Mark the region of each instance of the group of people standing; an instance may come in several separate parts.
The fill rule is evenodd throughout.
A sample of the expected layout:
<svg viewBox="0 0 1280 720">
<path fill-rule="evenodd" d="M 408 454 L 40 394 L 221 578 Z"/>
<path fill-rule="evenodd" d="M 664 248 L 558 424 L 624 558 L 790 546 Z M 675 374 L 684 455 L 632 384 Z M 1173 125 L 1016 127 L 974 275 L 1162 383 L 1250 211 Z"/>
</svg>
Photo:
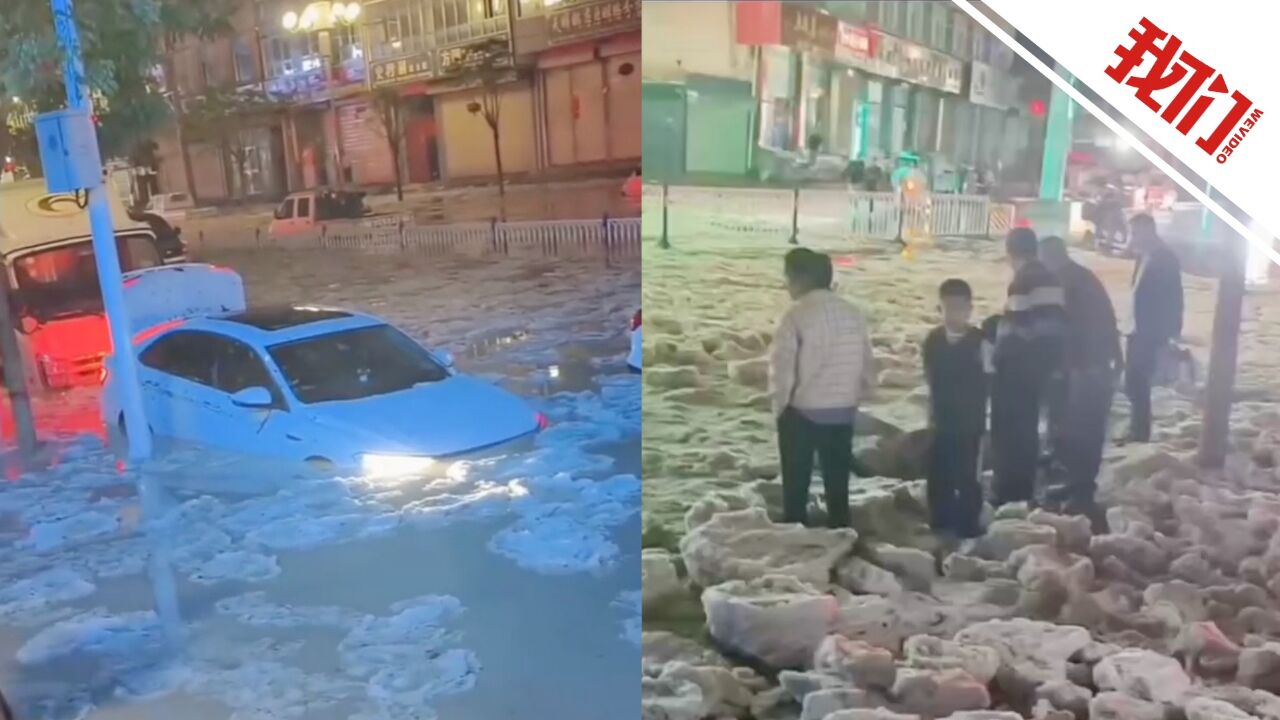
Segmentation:
<svg viewBox="0 0 1280 720">
<path fill-rule="evenodd" d="M 1128 441 L 1150 441 L 1152 378 L 1162 351 L 1181 335 L 1183 296 L 1179 260 L 1158 235 L 1151 215 L 1139 215 L 1131 221 L 1135 266 L 1133 276 L 1133 326 L 1124 349 L 1112 301 L 1097 275 L 1071 258 L 1061 237 L 1038 238 L 1031 228 L 1016 228 L 1006 237 L 1006 253 L 1013 272 L 1002 313 L 973 325 L 973 293 L 969 283 L 955 277 L 942 283 L 938 292 L 941 323 L 924 338 L 921 355 L 929 390 L 931 439 L 927 475 L 931 524 L 936 532 L 959 539 L 981 535 L 983 439 L 989 432 L 994 476 L 992 503 L 1038 502 L 1038 480 L 1044 473 L 1065 479 L 1064 511 L 1089 517 L 1098 530 L 1105 528 L 1105 514 L 1096 501 L 1096 479 L 1109 435 L 1109 419 L 1116 383 L 1121 373 L 1132 411 Z M 793 304 L 781 321 L 773 341 L 771 364 L 772 405 L 777 424 L 786 522 L 806 522 L 810 481 L 816 455 L 824 482 L 829 526 L 849 524 L 848 491 L 855 417 L 876 383 L 868 326 L 859 310 L 832 290 L 833 270 L 829 256 L 803 248 L 788 252 L 784 269 Z M 1041 442 L 1041 418 L 1047 416 L 1047 442 Z"/>
</svg>

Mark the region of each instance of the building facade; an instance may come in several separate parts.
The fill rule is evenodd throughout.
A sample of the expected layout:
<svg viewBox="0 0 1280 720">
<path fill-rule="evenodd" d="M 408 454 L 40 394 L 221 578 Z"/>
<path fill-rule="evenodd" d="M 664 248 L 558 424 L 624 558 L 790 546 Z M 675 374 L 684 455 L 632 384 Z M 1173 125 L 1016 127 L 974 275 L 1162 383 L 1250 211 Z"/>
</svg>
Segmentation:
<svg viewBox="0 0 1280 720">
<path fill-rule="evenodd" d="M 694 134 L 702 116 L 712 115 L 698 105 L 713 96 L 725 115 L 713 121 L 724 129 L 716 142 L 737 144 L 735 158 L 750 157 L 756 148 L 772 152 L 804 152 L 812 147 L 821 153 L 865 161 L 890 160 L 905 151 L 918 154 L 935 167 L 971 166 L 995 172 L 1023 155 L 1036 124 L 1023 108 L 1018 79 L 1012 71 L 1015 54 L 947 1 L 933 0 L 912 2 L 843 0 L 816 2 L 765 0 L 746 2 L 661 2 L 645 9 L 648 49 L 645 54 L 646 146 L 650 134 L 682 140 L 690 146 L 679 163 L 672 158 L 661 164 L 672 171 L 695 174 L 708 168 L 699 165 Z M 717 171 L 740 175 L 740 162 L 719 162 Z M 649 112 L 650 95 L 671 112 Z M 750 138 L 739 143 L 738 127 L 745 124 Z M 741 119 L 743 98 L 749 97 L 749 116 Z"/>
<path fill-rule="evenodd" d="M 493 134 L 481 111 L 486 95 L 497 98 L 498 134 L 504 171 L 509 175 L 533 174 L 599 163 L 638 163 L 640 148 L 639 0 L 370 0 L 330 22 L 307 22 L 307 16 L 328 18 L 334 4 L 296 0 L 260 0 L 242 7 L 231 36 L 208 42 L 186 42 L 170 52 L 165 83 L 178 108 L 216 87 L 254 87 L 271 99 L 273 111 L 243 129 L 237 142 L 251 149 L 231 153 L 245 165 L 243 174 L 233 170 L 227 151 L 184 133 L 181 122 L 157 141 L 161 148 L 161 187 L 192 190 L 202 201 L 280 195 L 287 191 L 324 185 L 388 186 L 394 182 L 397 162 L 407 183 L 482 179 L 498 174 Z M 378 99 L 396 95 L 404 118 L 402 135 L 389 143 Z"/>
</svg>

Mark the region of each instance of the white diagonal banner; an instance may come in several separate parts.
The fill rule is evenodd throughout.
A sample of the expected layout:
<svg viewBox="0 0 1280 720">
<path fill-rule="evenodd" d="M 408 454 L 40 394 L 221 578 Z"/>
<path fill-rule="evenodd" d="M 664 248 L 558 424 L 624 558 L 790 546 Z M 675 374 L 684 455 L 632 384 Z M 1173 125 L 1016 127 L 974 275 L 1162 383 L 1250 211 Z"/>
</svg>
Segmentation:
<svg viewBox="0 0 1280 720">
<path fill-rule="evenodd" d="M 1270 236 L 1280 235 L 1280 191 L 1276 188 L 1280 165 L 1280 75 L 1264 50 L 1274 42 L 1273 33 L 1280 16 L 1280 3 L 1245 0 L 1218 0 L 1210 7 L 1200 0 L 1082 0 L 1071 2 L 1029 2 L 1025 0 L 986 0 L 985 4 L 1048 54 L 1061 66 L 1247 214 Z M 967 0 L 953 2 L 1007 44 L 1236 231 L 1255 245 L 1265 245 L 1267 256 L 1280 266 L 1280 255 L 1257 232 L 1232 216 L 1205 192 L 1049 68 Z"/>
</svg>

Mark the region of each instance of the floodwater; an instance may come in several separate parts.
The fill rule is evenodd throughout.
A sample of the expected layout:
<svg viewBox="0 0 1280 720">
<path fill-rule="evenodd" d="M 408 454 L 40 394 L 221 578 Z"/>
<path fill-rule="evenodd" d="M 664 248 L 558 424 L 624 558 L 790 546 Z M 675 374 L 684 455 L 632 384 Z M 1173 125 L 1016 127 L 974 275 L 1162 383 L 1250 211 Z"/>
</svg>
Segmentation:
<svg viewBox="0 0 1280 720">
<path fill-rule="evenodd" d="M 81 434 L 96 401 L 91 392 L 77 392 L 38 404 L 46 437 L 61 429 L 52 468 L 22 473 L 0 489 L 0 684 L 26 719 L 275 720 L 284 718 L 380 720 L 627 717 L 640 701 L 634 674 L 639 652 L 639 379 L 625 371 L 626 324 L 639 299 L 639 267 L 609 269 L 589 263 L 485 262 L 418 257 L 246 252 L 208 258 L 242 271 L 253 304 L 290 302 L 351 307 L 379 314 L 431 345 L 452 351 L 461 370 L 491 379 L 529 398 L 554 424 L 536 442 L 509 455 L 453 465 L 430 477 L 388 482 L 356 477 L 317 477 L 278 463 L 168 445 L 141 468 L 123 468 L 97 438 Z M 143 514 L 136 490 L 141 479 L 158 489 L 160 512 Z M 176 615 L 155 602 L 168 580 L 176 587 Z"/>
</svg>

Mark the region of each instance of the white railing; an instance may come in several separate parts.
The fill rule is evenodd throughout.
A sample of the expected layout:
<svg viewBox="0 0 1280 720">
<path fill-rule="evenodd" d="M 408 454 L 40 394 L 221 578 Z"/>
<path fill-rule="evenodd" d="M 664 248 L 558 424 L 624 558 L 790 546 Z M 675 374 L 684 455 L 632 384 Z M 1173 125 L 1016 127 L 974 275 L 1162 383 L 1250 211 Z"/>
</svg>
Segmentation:
<svg viewBox="0 0 1280 720">
<path fill-rule="evenodd" d="M 990 237 L 991 202 L 987 196 L 932 194 L 918 200 L 903 200 L 897 193 L 854 191 L 824 188 L 785 189 L 670 187 L 650 185 L 644 189 L 644 222 L 646 238 L 660 237 L 665 226 L 668 239 L 711 237 L 740 237 L 755 235 L 771 239 L 775 237 L 821 239 L 847 238 L 894 239 L 901 232 L 904 238 L 965 237 Z"/>
<path fill-rule="evenodd" d="M 393 253 L 408 252 L 432 255 L 456 254 L 474 256 L 499 255 L 565 257 L 639 258 L 641 243 L 641 223 L 639 217 L 595 220 L 571 220 L 465 223 L 442 225 L 408 225 L 374 226 L 339 223 L 323 225 L 310 232 L 278 237 L 261 230 L 249 237 L 233 236 L 226 242 L 208 243 L 202 239 L 205 246 L 300 250 L 309 249 Z"/>
</svg>

